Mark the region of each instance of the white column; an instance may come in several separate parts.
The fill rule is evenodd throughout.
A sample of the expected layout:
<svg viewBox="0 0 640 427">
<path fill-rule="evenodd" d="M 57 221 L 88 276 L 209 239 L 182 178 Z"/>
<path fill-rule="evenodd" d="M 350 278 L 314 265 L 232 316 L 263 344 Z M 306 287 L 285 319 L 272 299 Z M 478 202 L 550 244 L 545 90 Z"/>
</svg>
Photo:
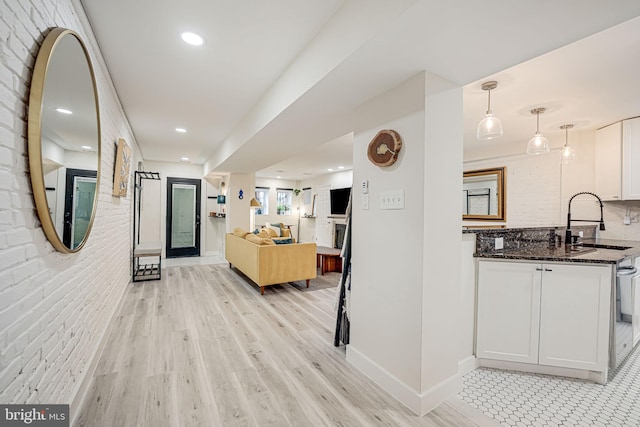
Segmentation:
<svg viewBox="0 0 640 427">
<path fill-rule="evenodd" d="M 456 394 L 460 386 L 457 370 L 458 348 L 455 314 L 459 304 L 460 230 L 462 171 L 462 90 L 426 73 L 422 73 L 359 108 L 354 143 L 354 177 L 351 339 L 347 352 L 347 359 L 386 390 L 415 412 L 422 415 L 444 400 Z M 391 167 L 381 168 L 370 163 L 367 156 L 368 144 L 378 131 L 384 129 L 393 129 L 401 135 L 404 143 L 398 161 Z M 381 192 L 401 189 L 404 193 L 404 210 L 385 210 L 380 207 Z M 360 183 L 365 179 L 369 181 L 369 209 L 362 209 Z"/>
</svg>

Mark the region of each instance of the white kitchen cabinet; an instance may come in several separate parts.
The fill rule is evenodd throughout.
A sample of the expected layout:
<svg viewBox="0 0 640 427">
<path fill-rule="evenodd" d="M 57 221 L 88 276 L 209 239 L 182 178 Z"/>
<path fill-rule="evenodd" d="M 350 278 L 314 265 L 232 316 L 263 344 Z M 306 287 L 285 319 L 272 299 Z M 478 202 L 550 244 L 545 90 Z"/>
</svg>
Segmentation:
<svg viewBox="0 0 640 427">
<path fill-rule="evenodd" d="M 614 123 L 596 131 L 595 150 L 595 192 L 604 200 L 612 201 L 619 200 L 640 200 L 640 118 L 635 118 Z"/>
<path fill-rule="evenodd" d="M 595 193 L 599 195 L 603 200 L 621 200 L 622 196 L 621 178 L 622 174 L 622 122 L 616 122 L 597 131 L 595 139 Z"/>
<path fill-rule="evenodd" d="M 622 135 L 623 139 L 622 150 L 622 196 L 623 200 L 640 200 L 640 117 L 623 121 L 623 128 Z"/>
<path fill-rule="evenodd" d="M 526 263 L 481 261 L 478 267 L 477 320 L 476 357 L 481 358 L 529 363 L 538 363 L 538 346 L 540 303 L 540 282 L 541 272 L 536 270 L 539 264 Z"/>
<path fill-rule="evenodd" d="M 608 350 L 610 303 L 612 284 L 612 274 L 611 267 L 607 265 L 577 265 L 543 264 L 540 317 L 539 364 L 551 366 L 599 371 L 605 371 L 608 361 Z"/>
<path fill-rule="evenodd" d="M 542 264 L 538 263 L 487 261 L 478 262 L 478 276 L 476 356 L 481 359 L 489 359 L 604 372 L 607 368 L 609 344 L 610 299 L 612 286 L 612 270 L 609 265 L 561 264 Z"/>
<path fill-rule="evenodd" d="M 635 347 L 640 341 L 640 275 L 638 275 L 633 277 L 632 282 L 632 298 L 634 309 L 632 317 L 632 326 L 633 336 L 632 345 Z"/>
</svg>

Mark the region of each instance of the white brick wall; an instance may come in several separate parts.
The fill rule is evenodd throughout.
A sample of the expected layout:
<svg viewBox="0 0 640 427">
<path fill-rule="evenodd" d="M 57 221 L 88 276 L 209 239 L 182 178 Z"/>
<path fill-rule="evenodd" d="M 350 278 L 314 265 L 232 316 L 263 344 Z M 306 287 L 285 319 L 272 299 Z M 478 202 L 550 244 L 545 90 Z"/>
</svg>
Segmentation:
<svg viewBox="0 0 640 427">
<path fill-rule="evenodd" d="M 551 226 L 560 224 L 561 170 L 558 153 L 553 153 L 543 156 L 529 156 L 525 154 L 482 161 L 464 162 L 464 171 L 471 170 L 505 166 L 507 170 L 506 175 L 506 199 L 507 217 L 506 226 L 511 227 L 522 227 Z M 476 223 L 468 221 L 463 221 L 465 226 Z M 476 222 L 482 225 L 487 225 L 488 223 Z"/>
<path fill-rule="evenodd" d="M 117 199 L 111 196 L 114 162 L 114 144 L 118 137 L 125 138 L 138 157 L 138 150 L 100 56 L 83 12 L 75 0 L 0 0 L 0 403 L 71 403 L 75 397 L 98 348 L 102 336 L 130 278 L 131 198 Z M 27 167 L 26 116 L 29 84 L 36 53 L 46 31 L 55 26 L 70 28 L 79 33 L 90 51 L 97 77 L 102 127 L 102 156 L 97 214 L 91 235 L 85 247 L 78 254 L 62 254 L 55 251 L 45 238 L 39 223 L 32 198 Z"/>
<path fill-rule="evenodd" d="M 463 163 L 465 170 L 503 166 L 507 166 L 507 227 L 545 226 L 565 225 L 569 198 L 577 192 L 586 191 L 594 191 L 595 131 L 574 132 L 570 138 L 571 144 L 577 151 L 577 159 L 568 165 L 560 165 L 558 148 L 546 155 L 530 156 L 523 154 L 499 156 L 495 148 L 488 147 L 485 151 L 490 160 L 476 160 Z M 640 201 L 628 201 L 626 202 L 605 202 L 603 210 L 606 230 L 597 232 L 600 238 L 640 241 Z M 600 219 L 599 205 L 595 199 L 588 196 L 578 196 L 572 203 L 572 217 L 582 219 Z M 633 222 L 629 225 L 624 225 L 623 220 L 628 208 Z M 552 145 L 557 147 L 564 144 L 564 135 L 560 140 L 552 141 Z M 473 154 L 476 158 L 483 156 L 477 149 Z M 464 221 L 465 226 L 480 223 Z"/>
</svg>

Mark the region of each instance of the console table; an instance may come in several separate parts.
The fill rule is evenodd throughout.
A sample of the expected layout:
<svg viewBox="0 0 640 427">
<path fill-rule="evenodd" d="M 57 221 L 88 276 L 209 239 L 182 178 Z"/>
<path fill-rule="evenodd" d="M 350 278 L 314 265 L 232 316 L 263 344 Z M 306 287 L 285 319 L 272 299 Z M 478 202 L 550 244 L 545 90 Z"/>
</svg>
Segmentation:
<svg viewBox="0 0 640 427">
<path fill-rule="evenodd" d="M 340 256 L 341 250 L 336 248 L 332 248 L 323 246 L 317 246 L 317 263 L 320 267 L 322 276 L 327 272 L 342 272 L 342 262 Z"/>
</svg>

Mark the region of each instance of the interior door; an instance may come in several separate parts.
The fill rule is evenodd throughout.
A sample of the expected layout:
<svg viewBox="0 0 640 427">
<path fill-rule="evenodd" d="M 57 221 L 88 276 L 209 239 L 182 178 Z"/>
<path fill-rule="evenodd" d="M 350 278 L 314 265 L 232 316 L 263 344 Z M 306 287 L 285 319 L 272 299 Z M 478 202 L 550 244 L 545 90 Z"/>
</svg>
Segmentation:
<svg viewBox="0 0 640 427">
<path fill-rule="evenodd" d="M 201 195 L 200 190 L 201 180 L 167 177 L 167 207 L 166 230 L 166 258 L 200 256 L 200 201 Z"/>
<path fill-rule="evenodd" d="M 68 168 L 66 174 L 65 197 L 65 205 L 63 229 L 63 243 L 68 247 L 72 249 L 77 248 L 84 238 L 91 219 L 94 201 L 97 173 L 93 170 L 72 169 Z"/>
</svg>

